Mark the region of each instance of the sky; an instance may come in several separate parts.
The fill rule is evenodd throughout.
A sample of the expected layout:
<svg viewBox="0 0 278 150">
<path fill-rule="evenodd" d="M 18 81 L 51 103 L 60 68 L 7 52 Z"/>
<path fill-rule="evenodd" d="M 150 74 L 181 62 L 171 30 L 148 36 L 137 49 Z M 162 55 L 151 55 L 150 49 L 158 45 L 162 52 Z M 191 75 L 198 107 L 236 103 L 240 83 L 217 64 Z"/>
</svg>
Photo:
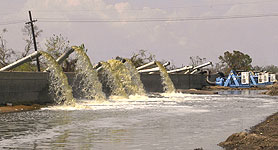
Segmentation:
<svg viewBox="0 0 278 150">
<path fill-rule="evenodd" d="M 23 38 L 22 29 L 29 18 L 28 11 L 32 11 L 33 19 L 37 19 L 36 25 L 44 31 L 38 39 L 36 40 L 40 42 L 41 49 L 45 50 L 44 42 L 54 34 L 61 34 L 69 39 L 71 45 L 79 45 L 84 44 L 88 51 L 87 53 L 90 58 L 92 63 L 108 60 L 117 56 L 130 57 L 139 50 L 143 49 L 155 55 L 158 60 L 166 60 L 178 67 L 184 65 L 189 65 L 190 61 L 189 57 L 199 56 L 215 63 L 219 62 L 218 57 L 226 51 L 238 50 L 251 56 L 253 60 L 252 65 L 266 66 L 267 65 L 278 65 L 277 59 L 278 39 L 278 0 L 150 0 L 59 0 L 1 0 L 0 9 L 0 30 L 5 28 L 9 31 L 4 35 L 7 41 L 7 46 L 19 52 L 23 51 L 25 45 Z"/>
</svg>

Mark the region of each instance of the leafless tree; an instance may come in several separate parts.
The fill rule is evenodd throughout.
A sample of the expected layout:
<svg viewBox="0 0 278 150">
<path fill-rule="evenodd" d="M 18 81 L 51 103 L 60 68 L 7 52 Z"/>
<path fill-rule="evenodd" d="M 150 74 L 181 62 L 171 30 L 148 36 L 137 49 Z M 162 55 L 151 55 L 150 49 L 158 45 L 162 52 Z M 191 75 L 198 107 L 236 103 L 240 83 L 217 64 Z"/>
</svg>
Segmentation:
<svg viewBox="0 0 278 150">
<path fill-rule="evenodd" d="M 191 62 L 190 63 L 191 66 L 197 66 L 205 63 L 206 62 L 206 58 L 202 58 L 198 56 L 194 57 L 191 56 L 190 59 Z"/>
<path fill-rule="evenodd" d="M 22 52 L 21 56 L 24 57 L 28 55 L 34 48 L 33 39 L 31 27 L 32 26 L 28 24 L 27 26 L 26 24 L 22 30 L 23 34 L 25 37 L 23 39 L 26 43 L 26 45 L 23 52 Z M 40 36 L 43 31 L 43 30 L 40 29 L 36 26 L 34 26 L 35 36 L 37 39 Z M 39 46 L 39 42 L 37 42 L 38 47 Z"/>
<path fill-rule="evenodd" d="M 15 52 L 12 48 L 7 48 L 7 42 L 4 37 L 4 34 L 9 31 L 7 29 L 3 29 L 1 33 L 0 34 L 0 66 L 1 64 L 0 68 L 1 67 L 8 65 L 11 61 L 12 56 L 16 53 Z"/>
<path fill-rule="evenodd" d="M 47 39 L 46 42 L 45 46 L 47 47 L 47 52 L 53 56 L 56 59 L 63 54 L 66 50 L 70 48 L 70 42 L 67 37 L 65 37 L 60 34 L 59 35 L 53 34 L 53 36 Z M 62 67 L 65 72 L 73 72 L 75 69 L 76 58 L 70 57 L 63 62 Z M 84 48 L 85 50 L 85 47 Z"/>
</svg>

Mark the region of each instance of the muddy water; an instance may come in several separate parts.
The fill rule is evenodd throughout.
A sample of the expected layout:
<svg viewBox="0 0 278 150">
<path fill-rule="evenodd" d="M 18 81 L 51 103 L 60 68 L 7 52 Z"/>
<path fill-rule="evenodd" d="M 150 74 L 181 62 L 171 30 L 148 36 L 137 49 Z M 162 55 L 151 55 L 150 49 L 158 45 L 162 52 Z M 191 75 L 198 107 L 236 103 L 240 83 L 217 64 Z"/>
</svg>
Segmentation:
<svg viewBox="0 0 278 150">
<path fill-rule="evenodd" d="M 52 107 L 34 111 L 16 113 L 0 114 L 0 149 L 104 149 L 124 149 L 149 150 L 162 149 L 191 150 L 201 147 L 206 150 L 213 150 L 222 149 L 216 144 L 226 139 L 230 135 L 235 132 L 243 131 L 260 122 L 267 116 L 277 111 L 278 103 L 277 97 L 272 97 L 257 95 L 252 91 L 252 95 L 244 94 L 229 95 L 229 93 L 223 93 L 226 95 L 186 95 L 182 94 L 160 95 L 148 95 L 153 98 L 140 97 L 135 97 L 131 99 L 110 100 L 110 102 L 104 103 L 95 103 L 88 101 L 79 101 L 77 107 Z"/>
</svg>

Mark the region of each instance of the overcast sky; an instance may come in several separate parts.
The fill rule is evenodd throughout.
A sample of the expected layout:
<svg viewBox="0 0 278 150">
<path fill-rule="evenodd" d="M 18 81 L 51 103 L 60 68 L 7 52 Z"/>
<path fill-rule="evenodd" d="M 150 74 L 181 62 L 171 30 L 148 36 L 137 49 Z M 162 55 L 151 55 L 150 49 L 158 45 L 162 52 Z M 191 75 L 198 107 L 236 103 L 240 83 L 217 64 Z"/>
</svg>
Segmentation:
<svg viewBox="0 0 278 150">
<path fill-rule="evenodd" d="M 207 58 L 208 61 L 218 62 L 218 57 L 228 50 L 239 50 L 250 55 L 253 59 L 253 65 L 278 65 L 277 59 L 278 39 L 278 0 L 129 0 L 32 0 L 1 0 L 0 7 L 0 31 L 4 28 L 8 29 L 8 33 L 4 34 L 8 42 L 8 47 L 18 51 L 22 51 L 25 45 L 21 30 L 24 26 L 24 22 L 28 20 L 28 10 L 32 10 L 33 18 L 39 20 L 35 24 L 44 31 L 38 40 L 43 47 L 45 39 L 49 37 L 53 34 L 61 34 L 69 39 L 72 45 L 81 45 L 83 42 L 88 49 L 88 54 L 94 64 L 102 60 L 107 60 L 117 56 L 130 57 L 132 53 L 142 49 L 146 50 L 155 55 L 158 60 L 168 60 L 177 66 L 188 65 L 190 56 L 198 56 Z"/>
</svg>

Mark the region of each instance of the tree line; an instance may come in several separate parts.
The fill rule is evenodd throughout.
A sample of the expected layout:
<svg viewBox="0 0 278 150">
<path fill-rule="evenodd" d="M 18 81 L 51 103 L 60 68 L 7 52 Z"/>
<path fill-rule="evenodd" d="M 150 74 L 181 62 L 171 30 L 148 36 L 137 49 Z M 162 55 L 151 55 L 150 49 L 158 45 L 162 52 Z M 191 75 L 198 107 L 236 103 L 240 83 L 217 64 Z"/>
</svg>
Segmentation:
<svg viewBox="0 0 278 150">
<path fill-rule="evenodd" d="M 5 27 L 0 33 L 0 68 L 1 68 L 13 62 L 34 52 L 34 46 L 31 27 L 30 25 L 25 25 L 22 29 L 22 33 L 24 37 L 23 39 L 25 42 L 25 46 L 23 50 L 19 52 L 15 51 L 14 49 L 10 48 L 7 47 L 7 40 L 5 39 L 5 35 L 6 35 L 8 31 Z M 68 49 L 70 48 L 70 42 L 67 37 L 62 36 L 64 35 L 58 34 L 59 35 L 53 34 L 51 37 L 47 38 L 45 43 L 44 44 L 46 48 L 46 52 L 50 53 L 55 59 L 56 59 Z M 62 63 L 62 67 L 65 72 L 69 72 L 74 71 L 76 60 L 75 58 L 71 57 L 70 57 Z M 36 64 L 33 62 L 28 62 L 12 70 L 15 71 L 36 71 Z M 34 26 L 35 36 L 36 38 L 40 37 L 43 32 L 44 31 L 40 29 L 36 26 Z M 42 64 L 42 68 L 46 67 L 45 62 L 42 61 L 41 64 Z M 39 49 L 41 49 L 41 43 L 37 42 Z"/>
<path fill-rule="evenodd" d="M 213 64 L 209 69 L 212 73 L 222 72 L 223 73 L 227 75 L 229 74 L 231 70 L 238 71 L 247 71 L 260 72 L 264 71 L 274 73 L 278 73 L 278 66 L 272 65 L 265 66 L 261 66 L 255 65 L 257 66 L 252 66 L 252 59 L 248 54 L 244 54 L 244 53 L 238 50 L 235 50 L 231 51 L 227 51 L 223 53 L 225 54 L 218 56 L 219 62 Z M 130 59 L 134 63 L 136 67 L 140 66 L 151 61 L 155 61 L 156 60 L 155 55 L 149 53 L 145 50 L 139 50 L 138 53 L 133 53 L 133 54 Z M 193 56 L 189 57 L 190 62 L 189 65 L 194 67 L 203 64 L 207 62 L 207 60 L 208 59 L 197 56 L 194 57 Z M 169 69 L 174 69 L 178 68 L 176 66 L 172 64 L 172 65 L 167 68 Z M 164 60 L 161 62 L 165 62 Z M 116 57 L 120 58 L 119 56 Z"/>
<path fill-rule="evenodd" d="M 265 71 L 274 73 L 278 73 L 278 67 L 274 65 L 262 66 L 252 66 L 252 59 L 249 55 L 237 50 L 230 51 L 226 51 L 223 55 L 218 56 L 219 62 L 213 64 L 213 66 L 209 68 L 212 72 L 222 72 L 227 75 L 231 70 L 240 71 Z M 7 47 L 7 40 L 5 39 L 5 35 L 8 31 L 7 29 L 3 29 L 0 33 L 0 68 L 4 67 L 12 62 L 17 60 L 28 55 L 34 51 L 32 33 L 30 25 L 25 25 L 22 29 L 23 37 L 24 35 L 25 46 L 23 51 L 17 52 L 13 49 Z M 70 42 L 67 37 L 60 34 L 53 34 L 51 37 L 47 38 L 44 44 L 46 48 L 46 52 L 50 54 L 56 59 L 61 55 L 68 49 L 70 48 Z M 155 55 L 150 53 L 146 50 L 139 50 L 138 52 L 134 52 L 129 59 L 134 63 L 135 67 L 137 67 L 149 62 L 156 60 Z M 73 57 L 69 57 L 68 59 L 63 62 L 62 67 L 65 72 L 71 72 L 75 70 L 75 64 L 77 60 Z M 14 71 L 36 71 L 36 66 L 34 62 L 30 62 L 22 65 L 12 70 Z M 189 57 L 190 62 L 189 65 L 193 66 L 197 66 L 206 62 L 207 60 L 206 58 L 202 58 L 198 56 L 194 57 Z M 43 31 L 36 26 L 34 26 L 35 34 L 36 38 L 40 37 Z M 176 69 L 177 67 L 173 64 L 170 65 L 172 66 L 168 66 L 168 69 Z M 38 47 L 40 48 L 40 44 L 41 43 L 37 42 Z M 42 62 L 42 68 L 46 65 Z M 118 56 L 115 58 L 118 59 L 122 57 Z M 162 59 L 162 63 L 167 61 L 163 60 Z M 85 49 L 84 45 L 81 46 Z"/>
<path fill-rule="evenodd" d="M 248 54 L 244 54 L 244 53 L 237 50 L 233 50 L 232 52 L 226 51 L 223 55 L 218 57 L 219 61 L 218 64 L 217 62 L 213 68 L 215 72 L 222 72 L 228 75 L 231 70 L 238 71 L 247 71 L 260 72 L 264 71 L 274 73 L 278 73 L 278 67 L 274 65 L 261 66 L 255 65 L 257 66 L 252 66 L 252 59 Z"/>
</svg>

